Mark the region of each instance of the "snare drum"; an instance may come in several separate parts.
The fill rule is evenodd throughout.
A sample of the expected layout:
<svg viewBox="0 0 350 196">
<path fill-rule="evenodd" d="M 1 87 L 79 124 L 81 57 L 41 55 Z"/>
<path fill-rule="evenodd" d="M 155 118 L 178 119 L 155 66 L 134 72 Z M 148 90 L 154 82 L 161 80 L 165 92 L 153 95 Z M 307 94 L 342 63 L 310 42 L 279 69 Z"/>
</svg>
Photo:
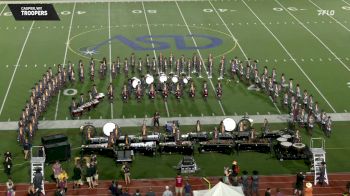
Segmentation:
<svg viewBox="0 0 350 196">
<path fill-rule="evenodd" d="M 299 151 L 305 148 L 307 146 L 305 144 L 301 143 L 294 143 L 292 146 Z"/>
<path fill-rule="evenodd" d="M 291 138 L 292 136 L 288 134 L 284 134 L 283 136 L 282 134 L 282 137 L 287 139 L 287 140 Z"/>
<path fill-rule="evenodd" d="M 287 142 L 287 139 L 283 137 L 280 137 L 276 139 L 278 140 L 276 141 L 281 142 Z"/>
<path fill-rule="evenodd" d="M 281 142 L 281 146 L 285 148 L 288 148 L 292 146 L 293 144 L 290 142 Z"/>
</svg>

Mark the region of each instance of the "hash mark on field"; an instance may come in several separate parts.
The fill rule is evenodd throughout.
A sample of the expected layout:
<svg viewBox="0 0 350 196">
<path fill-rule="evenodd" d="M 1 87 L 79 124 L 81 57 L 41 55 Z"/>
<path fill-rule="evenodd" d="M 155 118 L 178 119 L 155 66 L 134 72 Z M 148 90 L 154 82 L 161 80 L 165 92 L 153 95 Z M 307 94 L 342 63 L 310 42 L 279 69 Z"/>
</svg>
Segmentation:
<svg viewBox="0 0 350 196">
<path fill-rule="evenodd" d="M 301 61 L 304 62 L 304 59 L 302 57 Z"/>
<path fill-rule="evenodd" d="M 92 28 L 95 28 L 95 25 L 93 25 Z"/>
<path fill-rule="evenodd" d="M 319 58 L 319 61 L 323 61 L 323 59 L 321 58 Z"/>
<path fill-rule="evenodd" d="M 268 59 L 265 59 L 265 62 L 268 62 Z"/>
<path fill-rule="evenodd" d="M 50 27 L 47 26 L 44 28 L 48 29 Z"/>
<path fill-rule="evenodd" d="M 282 61 L 286 62 L 288 60 L 285 59 Z"/>
<path fill-rule="evenodd" d="M 349 61 L 349 58 L 348 57 L 344 58 L 348 61 Z"/>
<path fill-rule="evenodd" d="M 6 65 L 6 69 L 7 68 L 10 66 Z"/>
<path fill-rule="evenodd" d="M 314 24 L 318 24 L 318 22 L 316 21 L 314 21 Z"/>
<path fill-rule="evenodd" d="M 55 29 L 56 29 L 56 26 L 52 27 Z"/>
<path fill-rule="evenodd" d="M 277 59 L 274 59 L 275 62 L 277 62 Z"/>
<path fill-rule="evenodd" d="M 330 61 L 332 61 L 332 59 L 330 58 L 327 59 Z"/>
<path fill-rule="evenodd" d="M 309 58 L 311 59 L 309 60 L 313 62 L 314 61 L 313 58 Z"/>
</svg>

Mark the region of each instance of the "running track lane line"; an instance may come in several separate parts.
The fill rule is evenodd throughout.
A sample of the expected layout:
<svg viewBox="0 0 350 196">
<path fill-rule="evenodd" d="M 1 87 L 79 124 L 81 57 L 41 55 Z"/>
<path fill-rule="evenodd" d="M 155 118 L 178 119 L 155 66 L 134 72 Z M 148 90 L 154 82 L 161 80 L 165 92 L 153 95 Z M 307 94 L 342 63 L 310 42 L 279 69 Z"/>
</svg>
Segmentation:
<svg viewBox="0 0 350 196">
<path fill-rule="evenodd" d="M 20 62 L 22 55 L 28 39 L 35 22 L 36 21 L 33 21 L 30 27 L 25 40 L 22 47 L 21 51 L 17 60 L 16 65 L 11 78 L 3 101 L 0 109 L 0 116 L 1 116 L 5 102 L 6 102 L 8 94 L 12 85 L 13 80 Z"/>
<path fill-rule="evenodd" d="M 243 50 L 237 39 L 235 37 L 231 31 L 228 27 L 226 23 L 220 15 L 210 0 L 208 0 L 208 1 L 217 15 L 220 19 L 230 34 L 234 42 L 236 42 L 238 46 L 243 54 L 246 60 L 248 60 L 248 58 L 246 54 Z M 281 114 L 281 112 L 274 101 L 271 99 L 272 102 L 279 114 Z"/>
<path fill-rule="evenodd" d="M 326 15 L 332 19 L 341 26 L 349 32 L 350 32 L 350 29 L 349 29 L 339 21 L 332 16 L 330 15 Z M 325 10 L 323 9 L 311 0 L 307 0 L 314 5 L 316 7 L 321 10 Z"/>
<path fill-rule="evenodd" d="M 191 31 L 189 27 L 181 10 L 177 1 L 175 0 L 175 2 L 181 16 L 190 35 L 192 35 L 192 32 Z M 204 59 L 203 59 L 201 54 L 198 48 L 198 46 L 193 36 L 192 36 L 192 40 L 194 44 L 197 48 L 196 50 L 200 57 L 202 62 L 203 62 L 203 65 L 204 69 L 207 74 L 208 76 L 208 74 L 204 61 Z M 223 108 L 222 104 L 220 100 L 218 100 L 218 102 L 220 106 L 222 112 L 225 117 L 226 115 L 226 114 Z M 214 91 L 215 94 L 215 91 L 216 93 L 215 88 L 211 79 L 209 78 L 208 78 L 212 87 Z"/>
<path fill-rule="evenodd" d="M 71 31 L 72 27 L 73 20 L 76 6 L 76 1 L 74 4 L 71 18 L 70 23 L 67 39 L 65 51 L 63 62 L 63 63 L 62 67 L 64 68 L 65 66 L 67 54 L 70 38 Z M 57 118 L 59 102 L 61 93 L 61 90 L 59 90 L 57 101 L 55 112 L 55 114 L 54 119 L 56 120 Z"/>
<path fill-rule="evenodd" d="M 265 28 L 275 39 L 288 55 L 296 65 L 303 74 L 317 91 L 326 102 L 332 110 L 335 114 L 336 112 L 336 110 L 334 108 L 326 98 L 323 94 L 314 83 L 306 73 L 301 67 L 299 64 L 291 54 L 281 42 L 275 35 L 265 24 L 256 14 L 244 0 L 241 1 L 245 4 L 245 5 L 250 11 L 260 22 Z"/>
<path fill-rule="evenodd" d="M 110 81 L 112 84 L 112 74 L 111 70 L 112 64 L 112 54 L 111 37 L 111 24 L 110 7 L 110 2 L 108 2 L 108 27 L 109 33 L 108 31 L 109 35 L 108 34 L 109 38 L 109 42 L 108 40 L 109 46 L 109 63 L 110 77 Z M 114 117 L 113 106 L 113 102 L 110 103 L 111 109 L 111 119 L 115 118 Z"/>
<path fill-rule="evenodd" d="M 144 3 L 145 2 L 141 1 L 144 14 L 148 30 L 148 31 L 150 38 L 151 42 L 152 40 L 152 46 L 155 59 L 157 60 L 157 56 L 154 47 L 155 49 L 152 36 L 151 31 L 149 25 L 148 19 L 145 8 Z M 164 99 L 164 102 L 167 114 L 167 117 L 170 117 L 170 114 L 168 108 L 167 102 Z M 159 62 L 158 63 L 159 65 Z M 159 70 L 159 67 L 158 68 Z"/>
<path fill-rule="evenodd" d="M 279 4 L 287 13 L 291 16 L 303 27 L 325 47 L 335 58 L 336 59 L 342 64 L 344 68 L 348 70 L 350 73 L 350 68 L 333 52 L 322 40 L 318 37 L 307 27 L 297 18 L 287 9 L 277 0 L 274 1 Z"/>
</svg>

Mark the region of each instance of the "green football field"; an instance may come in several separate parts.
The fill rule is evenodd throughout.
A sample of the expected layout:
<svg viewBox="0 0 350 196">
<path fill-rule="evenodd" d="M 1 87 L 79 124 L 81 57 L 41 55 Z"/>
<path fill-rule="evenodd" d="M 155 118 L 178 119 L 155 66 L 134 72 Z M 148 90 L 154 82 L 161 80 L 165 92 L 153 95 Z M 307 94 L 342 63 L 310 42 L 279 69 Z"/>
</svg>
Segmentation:
<svg viewBox="0 0 350 196">
<path fill-rule="evenodd" d="M 211 52 L 215 58 L 212 79 L 208 79 L 203 66 L 202 72 L 203 78 L 192 77 L 197 89 L 201 89 L 203 81 L 208 81 L 209 97 L 206 102 L 198 95 L 193 102 L 186 93 L 179 104 L 172 94 L 166 103 L 159 94 L 153 103 L 145 96 L 141 103 L 137 103 L 134 98 L 127 103 L 123 103 L 119 96 L 111 105 L 106 99 L 99 105 L 96 111 L 85 114 L 82 118 L 124 118 L 150 116 L 156 111 L 160 111 L 162 116 L 238 115 L 249 114 L 270 114 L 287 113 L 278 102 L 275 106 L 264 93 L 247 90 L 247 85 L 230 80 L 230 73 L 226 71 L 223 82 L 223 98 L 219 102 L 214 95 L 214 89 L 218 80 L 219 61 L 222 55 L 226 56 L 226 66 L 229 70 L 229 60 L 237 56 L 243 61 L 248 58 L 258 59 L 260 72 L 265 65 L 270 69 L 276 68 L 279 80 L 281 72 L 301 85 L 301 89 L 307 89 L 327 112 L 350 112 L 350 45 L 350 0 L 302 0 L 298 1 L 286 0 L 216 0 L 211 1 L 118 2 L 54 3 L 55 8 L 59 15 L 61 21 L 15 21 L 6 5 L 0 5 L 0 114 L 0 121 L 15 121 L 19 119 L 20 113 L 30 94 L 30 90 L 50 66 L 55 72 L 57 64 L 62 64 L 66 67 L 69 61 L 75 64 L 76 73 L 79 59 L 84 62 L 87 77 L 90 56 L 82 52 L 92 49 L 97 53 L 92 55 L 96 60 L 107 59 L 108 63 L 115 60 L 118 55 L 122 60 L 134 52 L 137 58 L 145 59 L 146 53 L 152 57 L 161 53 L 167 57 L 172 51 L 176 58 L 184 55 L 189 58 L 195 53 L 205 61 Z M 78 94 L 87 92 L 93 85 L 87 78 L 83 84 L 78 83 L 67 86 L 68 91 L 63 91 L 51 100 L 48 111 L 44 115 L 45 119 L 57 120 L 69 118 L 69 107 L 74 89 Z M 112 81 L 118 95 L 127 78 L 122 74 Z M 110 80 L 107 76 L 104 80 L 95 80 L 98 90 L 105 93 Z M 209 38 L 220 40 L 215 45 Z"/>
</svg>

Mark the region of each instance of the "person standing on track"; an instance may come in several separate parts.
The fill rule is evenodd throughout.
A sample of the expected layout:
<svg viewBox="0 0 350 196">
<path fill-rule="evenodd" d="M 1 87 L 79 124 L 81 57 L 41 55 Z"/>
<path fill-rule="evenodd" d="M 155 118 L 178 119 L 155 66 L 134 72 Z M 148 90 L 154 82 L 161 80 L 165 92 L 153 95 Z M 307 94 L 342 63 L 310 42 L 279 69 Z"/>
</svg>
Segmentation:
<svg viewBox="0 0 350 196">
<path fill-rule="evenodd" d="M 182 196 L 183 194 L 183 178 L 180 174 L 179 172 L 176 178 L 175 191 L 176 196 Z"/>
<path fill-rule="evenodd" d="M 294 190 L 294 195 L 297 195 L 298 192 L 298 195 L 302 195 L 303 189 L 303 184 L 305 177 L 302 172 L 299 172 L 296 177 L 295 189 Z"/>
</svg>

